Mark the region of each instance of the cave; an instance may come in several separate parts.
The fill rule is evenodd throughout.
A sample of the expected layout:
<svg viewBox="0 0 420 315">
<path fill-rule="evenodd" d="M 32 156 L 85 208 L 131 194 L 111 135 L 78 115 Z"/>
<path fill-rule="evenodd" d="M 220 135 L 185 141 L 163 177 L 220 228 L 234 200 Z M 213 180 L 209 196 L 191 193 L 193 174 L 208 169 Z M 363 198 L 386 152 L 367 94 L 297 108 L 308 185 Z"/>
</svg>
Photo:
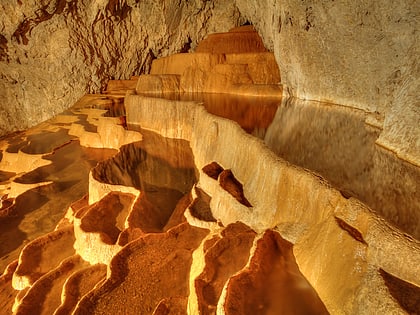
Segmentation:
<svg viewBox="0 0 420 315">
<path fill-rule="evenodd" d="M 404 1 L 383 6 L 373 1 L 359 4 L 346 0 L 317 2 L 236 0 L 198 1 L 61 0 L 38 3 L 6 1 L 0 4 L 0 201 L 0 305 L 4 314 L 367 314 L 418 314 L 420 305 L 420 173 L 419 51 L 416 19 L 420 9 L 414 2 Z"/>
</svg>

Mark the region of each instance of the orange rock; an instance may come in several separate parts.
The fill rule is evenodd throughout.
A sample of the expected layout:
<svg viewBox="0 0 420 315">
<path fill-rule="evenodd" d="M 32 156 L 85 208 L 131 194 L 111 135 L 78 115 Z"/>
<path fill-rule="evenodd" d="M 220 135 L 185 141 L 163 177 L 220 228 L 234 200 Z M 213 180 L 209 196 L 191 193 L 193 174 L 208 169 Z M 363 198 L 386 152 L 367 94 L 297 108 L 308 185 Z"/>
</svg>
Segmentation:
<svg viewBox="0 0 420 315">
<path fill-rule="evenodd" d="M 29 289 L 16 307 L 14 314 L 19 315 L 44 315 L 53 314 L 56 309 L 61 305 L 61 294 L 63 286 L 68 277 L 76 271 L 80 269 L 89 266 L 87 262 L 83 261 L 80 256 L 76 255 L 63 260 L 61 264 L 57 268 L 53 269 L 38 280 Z"/>
<path fill-rule="evenodd" d="M 217 33 L 208 35 L 204 40 L 200 42 L 200 43 L 196 49 L 196 52 L 225 53 L 263 52 L 267 51 L 261 38 L 252 26 L 243 26 L 245 27 L 232 29 L 230 32 L 224 33 Z"/>
<path fill-rule="evenodd" d="M 12 278 L 13 274 L 18 264 L 17 260 L 7 266 L 6 270 L 4 272 L 0 277 L 0 310 L 5 314 L 11 314 L 14 301 L 14 299 L 19 291 L 15 290 L 12 285 Z"/>
<path fill-rule="evenodd" d="M 152 315 L 187 315 L 187 298 L 185 297 L 175 297 L 171 298 L 167 298 L 160 301 L 158 305 L 155 310 L 154 310 Z"/>
<path fill-rule="evenodd" d="M 208 231 L 203 229 L 192 227 L 186 222 L 164 233 L 149 234 L 126 245 L 113 259 L 110 266 L 111 273 L 109 278 L 101 286 L 84 297 L 80 302 L 74 314 L 151 314 L 163 299 L 178 297 L 187 297 L 189 291 L 188 287 L 189 273 L 192 252 L 199 244 Z"/>
<path fill-rule="evenodd" d="M 205 266 L 203 272 L 194 280 L 195 288 L 195 292 L 197 296 L 199 312 L 203 315 L 208 314 L 214 314 L 218 302 L 224 286 L 228 279 L 243 268 L 244 268 L 248 260 L 251 247 L 256 234 L 253 230 L 241 223 L 237 223 L 227 226 L 222 233 L 222 237 L 214 240 L 210 246 L 208 243 L 204 250 L 205 260 Z"/>
<path fill-rule="evenodd" d="M 86 294 L 94 288 L 100 281 L 105 279 L 106 275 L 106 265 L 101 264 L 97 264 L 82 269 L 73 273 L 66 281 L 63 287 L 62 298 L 62 303 L 59 308 L 55 311 L 54 315 L 66 315 L 70 314 L 76 306 L 79 300 Z"/>
<path fill-rule="evenodd" d="M 129 80 L 109 80 L 107 85 L 107 89 L 102 93 L 109 94 L 124 94 L 129 90 L 135 90 L 137 82 L 136 78 Z"/>
<path fill-rule="evenodd" d="M 253 314 L 328 314 L 328 312 L 316 293 L 300 272 L 293 255 L 292 244 L 286 241 L 276 232 L 270 230 L 265 232 L 262 238 L 258 240 L 257 247 L 247 268 L 239 274 L 231 278 L 227 287 L 226 294 L 226 298 L 224 302 L 224 310 L 228 315 L 236 314 L 240 315 Z"/>
</svg>

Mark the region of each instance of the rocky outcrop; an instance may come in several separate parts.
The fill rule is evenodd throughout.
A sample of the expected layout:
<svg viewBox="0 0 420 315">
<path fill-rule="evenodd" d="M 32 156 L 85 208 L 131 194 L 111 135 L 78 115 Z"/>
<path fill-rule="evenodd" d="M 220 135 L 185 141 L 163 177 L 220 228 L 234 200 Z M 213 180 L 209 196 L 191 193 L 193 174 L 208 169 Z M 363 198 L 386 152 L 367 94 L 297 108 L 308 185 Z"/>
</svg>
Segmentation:
<svg viewBox="0 0 420 315">
<path fill-rule="evenodd" d="M 273 54 L 267 51 L 262 45 L 261 38 L 252 26 L 246 26 L 233 29 L 225 33 L 210 34 L 203 42 L 198 45 L 195 53 L 176 54 L 155 60 L 152 64 L 150 75 L 140 75 L 136 91 L 138 93 L 152 94 L 161 93 L 217 93 L 266 97 L 270 96 L 280 98 L 282 94 L 282 89 L 280 84 L 280 73 Z"/>
<path fill-rule="evenodd" d="M 417 37 L 420 6 L 414 1 L 401 1 L 384 5 L 375 1 L 361 3 L 348 0 L 318 2 L 313 0 L 295 1 L 277 1 L 237 0 L 236 3 L 241 13 L 254 24 L 269 50 L 274 52 L 282 74 L 282 80 L 289 94 L 301 99 L 328 102 L 361 109 L 380 117 L 376 122 L 383 130 L 377 143 L 395 152 L 401 157 L 420 166 L 420 119 L 418 91 L 420 87 L 420 71 L 418 59 L 420 47 Z"/>
<path fill-rule="evenodd" d="M 111 0 L 107 1 L 65 0 L 36 2 L 18 1 L 3 1 L 0 5 L 0 98 L 3 102 L 0 106 L 0 135 L 27 128 L 56 115 L 72 105 L 83 95 L 89 92 L 98 92 L 105 90 L 108 79 L 130 79 L 131 75 L 149 72 L 151 62 L 154 58 L 194 48 L 199 40 L 209 33 L 219 31 L 224 31 L 240 23 L 239 12 L 231 1 L 154 1 Z"/>
</svg>

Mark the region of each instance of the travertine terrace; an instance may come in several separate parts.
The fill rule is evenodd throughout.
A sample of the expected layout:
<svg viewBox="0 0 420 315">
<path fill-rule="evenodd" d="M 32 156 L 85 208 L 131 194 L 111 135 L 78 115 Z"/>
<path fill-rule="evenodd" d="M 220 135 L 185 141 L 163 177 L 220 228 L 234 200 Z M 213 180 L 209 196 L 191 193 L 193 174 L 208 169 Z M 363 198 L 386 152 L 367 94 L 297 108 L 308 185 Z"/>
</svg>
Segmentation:
<svg viewBox="0 0 420 315">
<path fill-rule="evenodd" d="M 109 81 L 105 94 L 85 95 L 69 110 L 36 127 L 1 140 L 0 225 L 7 228 L 1 235 L 2 266 L 5 270 L 0 279 L 0 307 L 5 314 L 325 314 L 412 314 L 420 310 L 420 243 L 410 235 L 419 236 L 418 197 L 411 193 L 400 194 L 401 219 L 392 220 L 397 201 L 381 212 L 382 205 L 393 199 L 367 198 L 371 191 L 381 193 L 385 188 L 374 189 L 377 170 L 373 169 L 364 177 L 351 170 L 370 166 L 363 160 L 354 162 L 346 173 L 331 171 L 328 165 L 339 168 L 333 157 L 324 164 L 309 165 L 310 157 L 294 158 L 294 151 L 285 147 L 283 130 L 298 132 L 287 124 L 287 106 L 292 101 L 283 99 L 281 79 L 273 54 L 267 51 L 253 28 L 246 26 L 227 33 L 209 35 L 197 48 L 195 53 L 182 53 L 155 60 L 149 74 L 122 81 Z M 392 157 L 384 162 L 388 167 L 387 179 L 402 171 L 414 193 L 419 189 L 419 169 Z M 316 109 L 327 114 L 326 120 L 333 123 L 331 116 L 349 115 L 337 120 L 337 125 L 361 115 L 363 124 L 371 118 L 330 104 L 307 104 L 306 110 Z M 295 139 L 305 155 L 313 151 L 302 136 Z M 366 144 L 362 149 L 370 152 L 372 143 L 364 135 L 354 145 Z M 328 154 L 341 147 L 332 141 Z M 366 124 L 368 132 L 375 134 L 375 126 Z M 237 115 L 241 101 L 243 113 L 253 117 Z M 391 195 L 397 189 L 393 186 L 388 191 Z M 365 181 L 354 186 L 361 177 Z"/>
</svg>

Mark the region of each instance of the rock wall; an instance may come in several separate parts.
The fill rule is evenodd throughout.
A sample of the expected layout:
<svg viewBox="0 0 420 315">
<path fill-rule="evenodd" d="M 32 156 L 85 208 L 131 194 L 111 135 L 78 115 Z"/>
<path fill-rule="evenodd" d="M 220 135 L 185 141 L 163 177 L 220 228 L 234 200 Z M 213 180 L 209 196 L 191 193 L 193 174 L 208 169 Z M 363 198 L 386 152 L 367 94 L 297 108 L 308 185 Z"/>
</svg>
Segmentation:
<svg viewBox="0 0 420 315">
<path fill-rule="evenodd" d="M 240 24 L 240 15 L 233 2 L 224 0 L 209 1 L 199 0 L 192 1 L 168 0 L 163 1 L 113 0 L 71 0 L 21 1 L 4 0 L 0 5 L 0 135 L 32 126 L 51 117 L 69 107 L 86 92 L 98 92 L 104 89 L 109 79 L 127 79 L 134 74 L 148 73 L 153 58 L 190 49 L 208 33 L 224 31 Z"/>
<path fill-rule="evenodd" d="M 288 87 L 289 93 L 302 99 L 324 101 L 362 109 L 368 112 L 381 114 L 375 123 L 383 127 L 383 131 L 377 142 L 413 163 L 420 165 L 420 103 L 418 92 L 420 85 L 420 69 L 418 59 L 420 48 L 418 37 L 420 6 L 416 1 L 361 1 L 342 0 L 320 1 L 309 0 L 297 1 L 277 1 L 237 0 L 236 3 L 241 13 L 252 22 L 262 37 L 267 47 L 274 52 L 279 65 L 283 84 Z"/>
</svg>

